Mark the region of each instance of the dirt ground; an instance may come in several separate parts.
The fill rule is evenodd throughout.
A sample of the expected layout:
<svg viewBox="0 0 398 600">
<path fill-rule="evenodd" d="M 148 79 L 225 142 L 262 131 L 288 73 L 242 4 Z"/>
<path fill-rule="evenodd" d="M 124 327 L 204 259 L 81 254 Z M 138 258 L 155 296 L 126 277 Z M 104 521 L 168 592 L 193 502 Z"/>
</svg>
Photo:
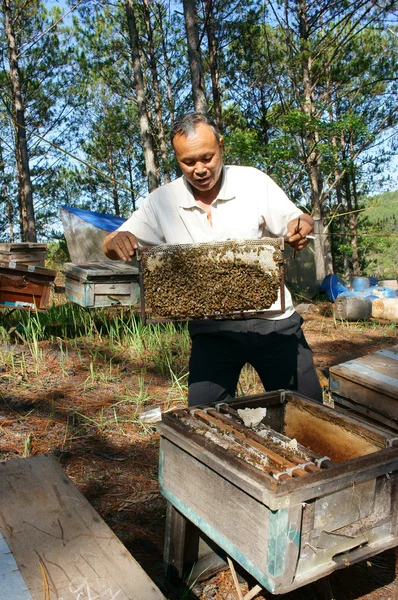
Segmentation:
<svg viewBox="0 0 398 600">
<path fill-rule="evenodd" d="M 48 452 L 56 457 L 67 474 L 133 555 L 169 598 L 199 598 L 203 600 L 232 600 L 238 597 L 229 571 L 225 571 L 189 590 L 177 592 L 165 584 L 162 573 L 162 560 L 166 503 L 159 491 L 157 479 L 158 451 L 158 435 L 152 426 L 143 427 L 138 421 L 138 411 L 156 406 L 181 406 L 181 399 L 172 396 L 164 376 L 155 368 L 145 368 L 123 356 L 113 357 L 113 371 L 102 377 L 90 375 L 90 356 L 76 346 L 66 356 L 59 341 L 38 342 L 36 361 L 32 359 L 32 350 L 16 339 L 10 344 L 3 344 L 0 349 L 8 361 L 0 367 L 0 459 L 5 460 Z M 305 318 L 304 331 L 312 348 L 322 384 L 327 385 L 327 369 L 331 366 L 398 343 L 398 328 L 389 322 L 355 323 L 334 321 L 328 305 L 311 305 L 300 310 Z M 390 550 L 369 560 L 334 573 L 329 579 L 336 600 L 398 600 L 398 588 L 396 551 Z M 305 600 L 326 598 L 325 592 L 315 584 L 279 597 L 284 600 Z M 136 389 L 139 373 L 141 390 L 145 387 L 146 401 L 139 406 L 126 399 L 127 392 Z M 257 600 L 276 597 L 264 592 Z M 98 352 L 107 353 L 98 340 Z M 242 592 L 248 591 L 243 583 Z"/>
</svg>

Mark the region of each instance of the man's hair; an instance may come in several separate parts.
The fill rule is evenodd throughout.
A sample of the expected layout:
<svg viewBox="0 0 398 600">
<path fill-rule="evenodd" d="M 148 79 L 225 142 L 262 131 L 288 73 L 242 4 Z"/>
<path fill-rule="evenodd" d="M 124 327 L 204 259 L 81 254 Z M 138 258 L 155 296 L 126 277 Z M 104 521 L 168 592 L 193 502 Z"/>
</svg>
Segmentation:
<svg viewBox="0 0 398 600">
<path fill-rule="evenodd" d="M 194 137 L 197 126 L 202 123 L 209 126 L 213 131 L 218 142 L 221 140 L 221 134 L 217 126 L 211 118 L 210 116 L 204 113 L 192 112 L 193 113 L 188 113 L 178 118 L 172 126 L 170 134 L 171 143 L 177 135 L 183 135 L 187 137 Z"/>
</svg>

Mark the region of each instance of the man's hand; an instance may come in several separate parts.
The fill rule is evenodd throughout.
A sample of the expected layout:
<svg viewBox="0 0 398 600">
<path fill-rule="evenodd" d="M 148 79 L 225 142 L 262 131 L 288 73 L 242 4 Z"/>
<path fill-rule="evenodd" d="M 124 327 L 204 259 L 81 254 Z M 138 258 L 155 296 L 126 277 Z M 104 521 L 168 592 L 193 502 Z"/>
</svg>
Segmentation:
<svg viewBox="0 0 398 600">
<path fill-rule="evenodd" d="M 138 246 L 137 238 L 131 233 L 126 231 L 116 231 L 118 232 L 113 232 L 106 237 L 103 242 L 103 250 L 107 257 L 113 260 L 131 261 Z"/>
<path fill-rule="evenodd" d="M 300 251 L 307 245 L 309 241 L 306 236 L 313 234 L 313 220 L 311 216 L 307 214 L 301 214 L 300 217 L 289 222 L 287 227 L 288 231 L 286 242 L 296 251 Z"/>
</svg>

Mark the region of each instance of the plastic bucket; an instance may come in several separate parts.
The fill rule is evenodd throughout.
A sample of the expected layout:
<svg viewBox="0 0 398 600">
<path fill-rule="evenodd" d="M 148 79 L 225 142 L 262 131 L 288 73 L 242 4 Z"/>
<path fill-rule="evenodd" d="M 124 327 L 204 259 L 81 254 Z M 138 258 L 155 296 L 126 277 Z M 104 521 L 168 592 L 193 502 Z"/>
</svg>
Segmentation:
<svg viewBox="0 0 398 600">
<path fill-rule="evenodd" d="M 352 321 L 369 320 L 372 315 L 372 301 L 365 297 L 351 296 L 339 296 L 334 303 L 334 313 L 335 317 L 344 320 Z"/>
<path fill-rule="evenodd" d="M 370 283 L 368 278 L 366 277 L 358 277 L 354 276 L 356 277 L 351 277 L 350 284 L 350 288 L 354 291 L 358 292 L 363 291 L 369 288 L 370 287 Z"/>
</svg>

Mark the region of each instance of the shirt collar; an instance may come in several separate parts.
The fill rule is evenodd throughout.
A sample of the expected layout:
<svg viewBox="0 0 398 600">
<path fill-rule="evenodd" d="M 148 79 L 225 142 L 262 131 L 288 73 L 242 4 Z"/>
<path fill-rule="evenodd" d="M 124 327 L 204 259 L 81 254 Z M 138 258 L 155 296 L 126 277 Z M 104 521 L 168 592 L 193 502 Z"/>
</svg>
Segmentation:
<svg viewBox="0 0 398 600">
<path fill-rule="evenodd" d="M 179 206 L 185 208 L 190 208 L 198 206 L 196 202 L 190 185 L 184 176 L 182 176 L 182 180 L 184 188 L 183 193 L 179 194 Z M 219 200 L 229 200 L 234 198 L 235 196 L 232 191 L 228 185 L 228 174 L 229 166 L 223 166 L 222 173 L 222 181 L 220 190 L 215 202 Z"/>
</svg>

